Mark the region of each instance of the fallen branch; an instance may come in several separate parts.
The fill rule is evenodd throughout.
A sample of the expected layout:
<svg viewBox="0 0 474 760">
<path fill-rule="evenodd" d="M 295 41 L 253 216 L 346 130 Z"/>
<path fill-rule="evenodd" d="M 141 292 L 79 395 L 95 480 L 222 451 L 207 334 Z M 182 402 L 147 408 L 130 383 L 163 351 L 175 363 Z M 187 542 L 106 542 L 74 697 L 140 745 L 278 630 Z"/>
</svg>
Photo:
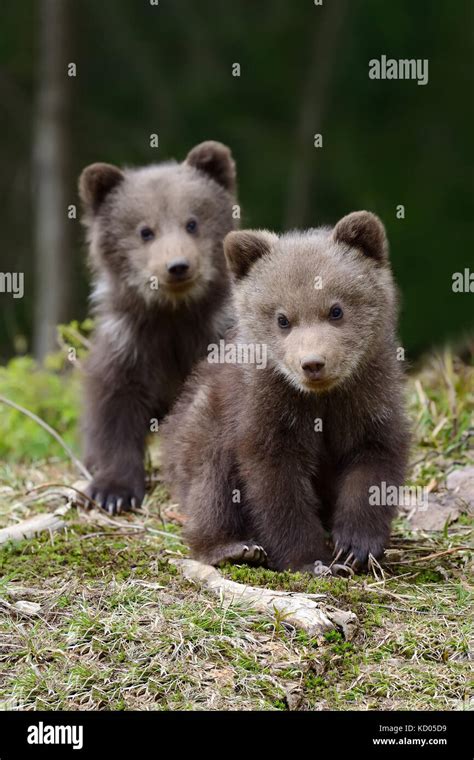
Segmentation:
<svg viewBox="0 0 474 760">
<path fill-rule="evenodd" d="M 8 541 L 15 540 L 19 540 L 31 538 L 44 531 L 56 531 L 65 528 L 65 523 L 62 518 L 69 508 L 69 505 L 64 505 L 51 513 L 41 514 L 0 530 L 0 545 Z"/>
<path fill-rule="evenodd" d="M 52 436 L 62 447 L 66 452 L 81 474 L 89 480 L 91 479 L 91 475 L 86 468 L 74 454 L 70 448 L 57 432 L 43 420 L 34 413 L 18 404 L 1 395 L 0 396 L 0 402 L 27 416 L 38 424 Z"/>
<path fill-rule="evenodd" d="M 353 637 L 357 624 L 357 618 L 354 613 L 340 610 L 329 605 L 323 605 L 314 598 L 325 599 L 325 594 L 318 595 L 280 591 L 244 585 L 224 578 L 216 568 L 193 560 L 183 559 L 170 560 L 182 573 L 186 579 L 199 584 L 211 590 L 229 605 L 242 604 L 258 611 L 274 616 L 278 613 L 279 618 L 290 624 L 303 629 L 311 635 L 321 634 L 337 627 L 341 628 L 346 639 Z"/>
</svg>

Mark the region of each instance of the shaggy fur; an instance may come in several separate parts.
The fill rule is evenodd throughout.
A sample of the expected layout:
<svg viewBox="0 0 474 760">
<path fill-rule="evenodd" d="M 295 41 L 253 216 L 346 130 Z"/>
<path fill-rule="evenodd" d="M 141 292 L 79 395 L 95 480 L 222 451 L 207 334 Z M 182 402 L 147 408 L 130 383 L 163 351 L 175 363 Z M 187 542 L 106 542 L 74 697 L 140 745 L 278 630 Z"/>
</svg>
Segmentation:
<svg viewBox="0 0 474 760">
<path fill-rule="evenodd" d="M 161 420 L 168 411 L 195 362 L 205 355 L 208 344 L 223 334 L 229 322 L 228 307 L 229 278 L 223 251 L 223 238 L 234 226 L 232 207 L 235 202 L 235 165 L 228 147 L 215 142 L 207 142 L 195 147 L 182 164 L 168 163 L 137 169 L 122 170 L 107 164 L 94 164 L 83 171 L 78 185 L 84 206 L 94 283 L 93 302 L 96 319 L 96 332 L 86 371 L 84 425 L 86 462 L 95 475 L 88 494 L 111 513 L 140 504 L 144 495 L 144 444 L 152 419 Z"/>
<path fill-rule="evenodd" d="M 278 236 L 268 232 L 231 232 L 223 244 L 235 281 L 234 301 L 238 322 L 234 338 L 237 342 L 266 344 L 269 356 L 266 368 L 243 364 L 211 364 L 202 360 L 163 428 L 164 467 L 166 479 L 187 516 L 186 534 L 194 556 L 213 565 L 229 561 L 263 562 L 275 569 L 326 571 L 334 546 L 349 565 L 364 567 L 370 554 L 379 558 L 388 542 L 394 507 L 369 504 L 369 487 L 383 483 L 399 486 L 404 480 L 409 435 L 403 409 L 402 370 L 396 356 L 397 295 L 389 264 L 385 231 L 379 219 L 369 212 L 355 212 L 342 219 L 333 230 L 324 228 Z"/>
</svg>

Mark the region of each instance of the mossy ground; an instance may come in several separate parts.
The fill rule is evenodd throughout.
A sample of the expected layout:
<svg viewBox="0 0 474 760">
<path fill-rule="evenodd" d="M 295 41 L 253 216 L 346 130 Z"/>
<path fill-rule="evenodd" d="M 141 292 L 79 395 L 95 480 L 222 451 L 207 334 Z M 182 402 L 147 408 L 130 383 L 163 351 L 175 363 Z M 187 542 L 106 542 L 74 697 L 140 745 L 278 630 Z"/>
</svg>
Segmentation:
<svg viewBox="0 0 474 760">
<path fill-rule="evenodd" d="M 0 547 L 0 705 L 7 708 L 40 709 L 235 709 L 239 710 L 338 709 L 469 709 L 471 690 L 469 683 L 469 639 L 472 634 L 472 554 L 464 549 L 472 534 L 472 518 L 466 514 L 440 533 L 414 533 L 403 516 L 396 521 L 392 545 L 380 575 L 340 579 L 312 579 L 308 576 L 237 566 L 224 568 L 224 573 L 236 581 L 283 589 L 327 594 L 330 604 L 355 611 L 361 624 L 354 640 L 347 642 L 337 630 L 313 639 L 281 620 L 238 608 L 225 609 L 215 597 L 185 581 L 168 560 L 187 555 L 166 493 L 160 484 L 148 497 L 142 512 L 117 518 L 110 524 L 74 507 L 66 514 L 66 531 Z M 474 370 L 444 354 L 409 381 L 409 398 L 416 436 L 410 482 L 435 489 L 442 486 L 447 471 L 472 462 L 472 421 Z M 53 484 L 69 484 L 76 479 L 72 469 L 62 461 L 37 462 L 35 466 L 3 465 L 0 469 L 0 527 L 53 508 L 61 502 Z M 14 606 L 19 599 L 40 604 L 37 612 L 17 610 Z M 32 487 L 51 485 L 30 494 Z"/>
</svg>

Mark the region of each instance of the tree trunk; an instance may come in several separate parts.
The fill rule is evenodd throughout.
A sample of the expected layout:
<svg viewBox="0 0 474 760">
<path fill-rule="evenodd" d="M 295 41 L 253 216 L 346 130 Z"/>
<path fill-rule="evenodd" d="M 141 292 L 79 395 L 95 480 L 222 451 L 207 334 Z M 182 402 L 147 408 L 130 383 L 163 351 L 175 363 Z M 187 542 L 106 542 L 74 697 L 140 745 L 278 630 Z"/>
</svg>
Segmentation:
<svg viewBox="0 0 474 760">
<path fill-rule="evenodd" d="M 37 359 L 42 360 L 47 352 L 55 346 L 56 324 L 65 319 L 69 302 L 71 270 L 71 255 L 69 239 L 69 223 L 67 212 L 67 168 L 69 151 L 68 107 L 70 83 L 67 73 L 67 44 L 68 40 L 69 0 L 41 0 L 39 11 L 39 42 L 37 100 L 33 142 L 33 204 L 35 220 L 34 239 L 35 273 L 34 352 Z"/>
<path fill-rule="evenodd" d="M 322 126 L 334 61 L 341 44 L 340 37 L 346 9 L 346 0 L 339 0 L 322 7 L 314 9 L 315 14 L 321 12 L 321 21 L 316 25 L 312 45 L 312 53 L 302 94 L 301 106 L 296 131 L 294 157 L 290 172 L 285 218 L 285 228 L 288 229 L 310 225 L 315 226 L 316 220 L 308 218 L 308 212 L 311 187 L 311 180 L 315 166 L 318 148 L 313 147 L 314 134 L 323 132 Z"/>
</svg>

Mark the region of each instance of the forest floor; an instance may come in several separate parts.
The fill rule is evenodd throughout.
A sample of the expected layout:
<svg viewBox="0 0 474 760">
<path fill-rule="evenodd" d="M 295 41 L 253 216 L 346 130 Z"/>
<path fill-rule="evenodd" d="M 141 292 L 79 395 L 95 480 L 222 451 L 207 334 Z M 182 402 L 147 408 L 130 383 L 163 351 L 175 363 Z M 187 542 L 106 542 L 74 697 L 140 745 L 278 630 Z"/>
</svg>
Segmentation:
<svg viewBox="0 0 474 760">
<path fill-rule="evenodd" d="M 415 435 L 409 483 L 426 487 L 431 496 L 428 510 L 405 510 L 395 522 L 392 544 L 383 563 L 383 573 L 348 578 L 321 578 L 236 566 L 223 568 L 224 575 L 240 582 L 270 588 L 326 594 L 328 603 L 356 614 L 360 625 L 350 641 L 337 629 L 312 637 L 278 617 L 235 606 L 226 608 L 217 597 L 184 579 L 170 560 L 188 555 L 182 538 L 177 504 L 172 506 L 155 469 L 152 488 L 141 511 L 112 519 L 82 508 L 68 507 L 65 531 L 0 545 L 0 708 L 6 709 L 341 710 L 372 709 L 455 710 L 472 709 L 470 639 L 473 629 L 472 533 L 474 500 L 472 476 L 459 490 L 445 488 L 451 472 L 468 473 L 474 462 L 473 418 L 474 370 L 447 354 L 431 359 L 419 373 L 410 376 L 407 388 Z M 56 485 L 70 485 L 78 478 L 68 462 L 50 461 L 27 465 L 0 465 L 0 529 L 65 503 Z"/>
</svg>

